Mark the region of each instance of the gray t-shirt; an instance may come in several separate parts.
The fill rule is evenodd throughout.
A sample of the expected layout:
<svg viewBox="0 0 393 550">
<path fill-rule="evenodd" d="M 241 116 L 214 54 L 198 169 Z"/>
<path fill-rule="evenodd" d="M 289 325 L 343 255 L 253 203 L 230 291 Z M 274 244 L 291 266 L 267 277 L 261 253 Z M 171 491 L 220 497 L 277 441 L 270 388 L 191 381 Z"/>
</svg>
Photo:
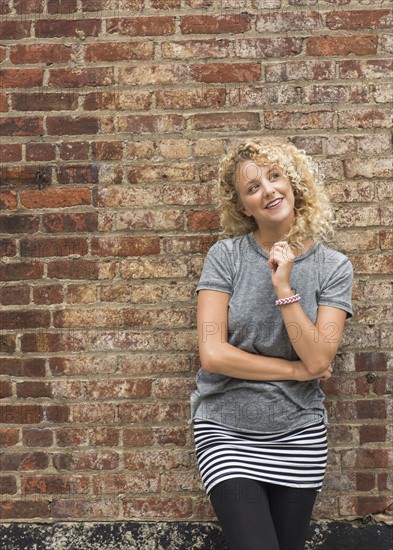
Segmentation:
<svg viewBox="0 0 393 550">
<path fill-rule="evenodd" d="M 279 307 L 275 306 L 276 295 L 271 280 L 271 271 L 268 265 L 268 254 L 260 247 L 253 234 L 218 241 L 209 249 L 196 292 L 202 289 L 210 289 L 230 294 L 228 309 L 228 342 L 241 349 L 254 354 L 293 360 L 299 359 L 290 340 Z M 197 388 L 191 394 L 191 416 L 189 423 L 195 418 L 214 421 L 240 431 L 265 432 L 288 431 L 320 421 L 327 423 L 327 415 L 323 402 L 325 395 L 320 388 L 318 379 L 306 382 L 290 381 L 255 381 L 230 377 L 206 371 L 200 367 L 196 380 Z M 310 249 L 296 257 L 290 277 L 291 290 L 301 295 L 301 306 L 312 323 L 316 322 L 318 305 L 327 305 L 346 310 L 347 318 L 353 315 L 351 301 L 353 270 L 350 260 L 343 254 L 322 243 L 314 243 Z M 289 328 L 292 339 L 301 337 L 300 327 L 295 324 Z M 332 326 L 324 328 L 333 342 L 337 330 Z M 206 338 L 210 331 L 224 329 L 206 325 Z"/>
</svg>

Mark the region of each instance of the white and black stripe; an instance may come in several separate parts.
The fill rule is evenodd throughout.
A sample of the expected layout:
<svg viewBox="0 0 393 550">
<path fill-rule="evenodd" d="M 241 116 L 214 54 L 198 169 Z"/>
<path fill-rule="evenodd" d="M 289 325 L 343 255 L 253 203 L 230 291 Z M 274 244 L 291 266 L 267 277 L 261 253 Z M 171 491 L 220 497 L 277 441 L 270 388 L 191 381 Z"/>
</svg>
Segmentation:
<svg viewBox="0 0 393 550">
<path fill-rule="evenodd" d="M 327 430 L 325 425 L 321 422 L 284 433 L 270 433 L 261 434 L 250 432 L 240 432 L 220 425 L 214 422 L 194 419 L 194 435 L 197 460 L 202 481 L 209 496 L 214 486 L 220 482 L 231 478 L 244 477 L 291 487 L 304 488 L 313 488 L 320 492 L 325 473 L 327 461 Z"/>
</svg>

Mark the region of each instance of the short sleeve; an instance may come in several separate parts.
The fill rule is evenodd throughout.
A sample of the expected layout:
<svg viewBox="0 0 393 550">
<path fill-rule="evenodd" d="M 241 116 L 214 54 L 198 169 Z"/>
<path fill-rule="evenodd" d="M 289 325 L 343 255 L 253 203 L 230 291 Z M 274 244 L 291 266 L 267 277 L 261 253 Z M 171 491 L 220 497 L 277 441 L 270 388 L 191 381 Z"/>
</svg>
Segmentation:
<svg viewBox="0 0 393 550">
<path fill-rule="evenodd" d="M 352 264 L 346 256 L 344 261 L 339 263 L 324 283 L 322 287 L 318 305 L 322 305 L 333 306 L 345 310 L 347 313 L 347 318 L 353 317 L 352 300 L 353 270 Z"/>
<path fill-rule="evenodd" d="M 223 292 L 232 293 L 233 283 L 233 254 L 223 241 L 218 241 L 209 250 L 206 257 L 199 282 L 196 289 L 196 292 L 203 289 L 217 290 Z"/>
</svg>

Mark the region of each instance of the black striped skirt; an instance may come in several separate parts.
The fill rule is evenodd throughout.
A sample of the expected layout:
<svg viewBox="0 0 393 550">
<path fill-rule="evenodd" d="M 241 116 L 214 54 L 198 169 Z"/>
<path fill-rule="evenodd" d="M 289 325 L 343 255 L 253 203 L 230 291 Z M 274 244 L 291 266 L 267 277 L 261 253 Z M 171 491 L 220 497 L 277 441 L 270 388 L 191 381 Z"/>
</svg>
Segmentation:
<svg viewBox="0 0 393 550">
<path fill-rule="evenodd" d="M 197 461 L 201 477 L 208 497 L 215 485 L 225 480 L 238 477 L 243 477 L 286 486 L 300 488 L 313 488 L 321 492 L 327 461 L 327 428 L 323 422 L 302 427 L 292 431 L 260 434 L 252 432 L 240 432 L 210 421 L 194 419 L 194 435 Z"/>
</svg>

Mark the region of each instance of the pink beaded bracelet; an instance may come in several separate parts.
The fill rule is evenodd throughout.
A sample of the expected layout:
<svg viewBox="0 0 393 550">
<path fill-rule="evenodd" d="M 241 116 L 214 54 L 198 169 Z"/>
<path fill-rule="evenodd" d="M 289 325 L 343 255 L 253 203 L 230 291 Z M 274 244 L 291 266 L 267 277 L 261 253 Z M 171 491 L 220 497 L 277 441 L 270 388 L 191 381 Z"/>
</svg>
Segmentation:
<svg viewBox="0 0 393 550">
<path fill-rule="evenodd" d="M 296 302 L 300 300 L 301 298 L 302 297 L 298 294 L 296 294 L 294 295 L 289 297 L 276 300 L 275 303 L 276 306 L 280 306 Z"/>
</svg>

